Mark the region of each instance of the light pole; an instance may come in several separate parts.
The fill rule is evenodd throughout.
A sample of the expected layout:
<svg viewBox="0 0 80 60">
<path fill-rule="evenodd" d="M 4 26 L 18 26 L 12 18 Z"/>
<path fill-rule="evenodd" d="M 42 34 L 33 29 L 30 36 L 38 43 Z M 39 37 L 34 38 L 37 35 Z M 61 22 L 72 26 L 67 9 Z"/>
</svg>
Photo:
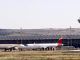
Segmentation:
<svg viewBox="0 0 80 60">
<path fill-rule="evenodd" d="M 68 47 L 71 46 L 72 46 L 72 39 L 71 35 L 72 37 L 71 31 L 72 27 L 70 26 L 69 30 L 69 34 L 68 39 L 69 37 L 68 42 Z"/>
<path fill-rule="evenodd" d="M 80 23 L 80 18 L 79 16 L 78 23 Z M 77 45 L 78 47 L 78 43 L 77 41 Z"/>
<path fill-rule="evenodd" d="M 71 43 L 70 45 L 72 46 L 72 34 L 71 31 L 72 27 L 70 25 L 70 41 L 71 39 L 70 43 Z"/>
<path fill-rule="evenodd" d="M 21 39 L 21 45 L 22 43 L 22 28 L 20 28 L 21 32 L 20 30 L 21 37 L 20 35 Z"/>
</svg>

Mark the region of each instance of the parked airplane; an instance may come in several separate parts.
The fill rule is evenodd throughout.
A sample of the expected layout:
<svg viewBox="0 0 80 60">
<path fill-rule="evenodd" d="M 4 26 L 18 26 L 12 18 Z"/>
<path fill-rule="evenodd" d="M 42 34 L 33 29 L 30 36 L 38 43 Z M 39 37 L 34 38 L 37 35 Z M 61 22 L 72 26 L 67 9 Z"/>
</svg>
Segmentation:
<svg viewBox="0 0 80 60">
<path fill-rule="evenodd" d="M 39 43 L 27 44 L 21 44 L 21 46 L 19 46 L 19 48 L 24 49 L 24 48 L 29 49 L 44 49 L 42 50 L 48 49 L 46 50 L 52 49 L 56 49 L 54 48 L 59 47 L 63 45 L 62 42 L 62 36 L 61 39 L 60 37 L 58 41 L 57 39 L 55 43 Z"/>
<path fill-rule="evenodd" d="M 4 49 L 4 51 L 11 51 L 19 48 L 16 46 L 20 46 L 17 44 L 0 44 L 0 49 Z"/>
<path fill-rule="evenodd" d="M 7 50 L 10 51 L 17 49 L 20 49 L 21 50 L 25 48 L 26 49 L 44 49 L 42 50 L 47 49 L 53 48 L 54 49 L 59 46 L 60 46 L 64 45 L 62 43 L 62 37 L 58 40 L 54 40 L 57 42 L 53 43 L 39 43 L 27 44 L 0 44 L 0 49 L 4 49 L 6 52 Z"/>
</svg>

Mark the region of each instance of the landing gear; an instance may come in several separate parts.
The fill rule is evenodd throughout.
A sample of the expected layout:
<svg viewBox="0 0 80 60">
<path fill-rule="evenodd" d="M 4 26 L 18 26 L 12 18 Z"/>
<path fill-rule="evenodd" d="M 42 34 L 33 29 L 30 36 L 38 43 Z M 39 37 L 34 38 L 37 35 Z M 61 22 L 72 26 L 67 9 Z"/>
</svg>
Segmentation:
<svg viewBox="0 0 80 60">
<path fill-rule="evenodd" d="M 40 48 L 40 51 L 53 51 L 57 49 L 52 47 L 48 47 L 46 48 Z"/>
<path fill-rule="evenodd" d="M 19 51 L 23 51 L 23 49 L 19 48 Z"/>
<path fill-rule="evenodd" d="M 17 50 L 17 47 L 13 47 L 9 48 L 4 48 L 5 53 L 6 51 L 10 51 L 10 52 L 14 50 Z"/>
<path fill-rule="evenodd" d="M 12 51 L 14 49 L 10 48 L 6 48 L 4 49 L 5 53 L 7 51 Z"/>
</svg>

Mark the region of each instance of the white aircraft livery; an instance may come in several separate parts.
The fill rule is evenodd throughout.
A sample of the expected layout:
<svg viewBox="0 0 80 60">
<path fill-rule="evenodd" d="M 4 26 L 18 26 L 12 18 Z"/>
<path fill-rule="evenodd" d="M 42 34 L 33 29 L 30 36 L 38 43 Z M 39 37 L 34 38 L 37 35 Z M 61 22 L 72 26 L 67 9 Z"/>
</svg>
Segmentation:
<svg viewBox="0 0 80 60">
<path fill-rule="evenodd" d="M 18 44 L 15 42 L 11 40 L 7 41 L 6 39 L 5 41 L 1 40 L 4 42 L 0 42 L 0 49 L 4 49 L 6 52 L 7 50 L 10 51 L 17 49 L 21 49 L 21 50 L 25 48 L 26 49 L 44 49 L 42 50 L 52 48 L 54 49 L 59 46 L 60 46 L 64 45 L 62 43 L 62 37 L 60 37 L 58 41 L 58 39 L 54 40 L 56 42 L 50 43 L 39 43 L 27 44 Z M 16 40 L 15 39 L 15 41 L 16 41 Z"/>
<path fill-rule="evenodd" d="M 21 44 L 20 48 L 33 49 L 39 49 L 43 48 L 41 49 L 51 48 L 55 49 L 55 48 L 63 45 L 62 42 L 62 38 L 62 37 L 58 39 L 60 40 L 56 40 L 56 43 L 39 43 L 27 44 Z"/>
</svg>

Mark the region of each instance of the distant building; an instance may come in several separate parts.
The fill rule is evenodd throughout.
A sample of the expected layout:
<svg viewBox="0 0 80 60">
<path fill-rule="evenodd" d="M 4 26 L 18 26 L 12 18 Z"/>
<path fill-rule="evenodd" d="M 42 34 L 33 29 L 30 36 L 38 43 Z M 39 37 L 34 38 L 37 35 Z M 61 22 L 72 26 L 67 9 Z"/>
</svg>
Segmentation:
<svg viewBox="0 0 80 60">
<path fill-rule="evenodd" d="M 23 43 L 21 44 L 35 43 L 51 43 L 55 42 L 55 39 L 60 39 L 58 38 L 63 37 L 63 44 L 66 46 L 71 46 L 80 47 L 80 29 L 78 28 L 74 29 L 76 28 L 71 28 L 71 31 L 68 27 L 68 29 L 21 29 L 23 30 L 15 29 L 0 29 L 0 44 L 19 44 Z"/>
</svg>

